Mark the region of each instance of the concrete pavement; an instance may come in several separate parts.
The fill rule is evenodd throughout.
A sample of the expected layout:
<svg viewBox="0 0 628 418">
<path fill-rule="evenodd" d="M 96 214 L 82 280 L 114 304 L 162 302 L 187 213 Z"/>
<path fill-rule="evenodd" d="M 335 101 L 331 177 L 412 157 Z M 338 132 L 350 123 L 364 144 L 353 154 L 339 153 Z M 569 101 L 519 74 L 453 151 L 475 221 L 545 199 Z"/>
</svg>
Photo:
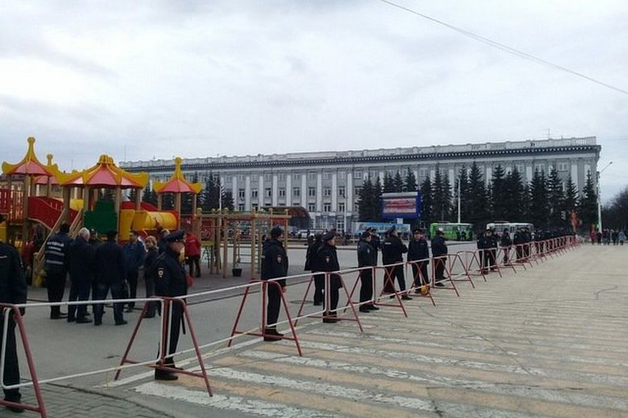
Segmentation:
<svg viewBox="0 0 628 418">
<path fill-rule="evenodd" d="M 628 287 L 625 265 L 628 247 L 584 246 L 526 269 L 490 274 L 486 283 L 475 277 L 476 290 L 466 283 L 459 283 L 460 299 L 452 291 L 434 290 L 435 308 L 426 298 L 415 298 L 405 304 L 409 317 L 405 318 L 398 308 L 383 308 L 376 313 L 362 314 L 363 334 L 353 321 L 325 325 L 314 319 L 301 321 L 298 333 L 304 353 L 300 358 L 291 342 L 266 343 L 247 337 L 233 350 L 204 349 L 206 364 L 215 396 L 211 399 L 203 389 L 200 379 L 184 376 L 174 383 L 154 382 L 143 368 L 124 372 L 122 382 L 112 383 L 110 373 L 99 379 L 79 379 L 44 385 L 44 398 L 51 417 L 96 416 L 248 417 L 265 416 L 298 417 L 541 417 L 628 417 Z M 81 345 L 81 336 L 104 346 L 106 340 L 120 340 L 108 350 L 115 361 L 130 331 L 112 327 L 96 331 L 75 325 L 53 325 L 53 331 L 35 327 L 39 336 L 33 336 L 37 360 L 46 357 L 41 345 L 57 351 Z M 214 318 L 217 311 L 228 311 L 215 327 L 199 332 L 202 342 L 228 333 L 239 298 L 231 298 L 196 307 L 196 318 Z M 38 360 L 47 378 L 63 371 L 62 364 Z M 304 289 L 303 285 L 288 289 L 290 301 L 298 302 Z M 74 335 L 53 343 L 47 332 Z M 153 354 L 155 341 L 148 341 L 140 351 Z M 33 401 L 32 389 L 25 389 L 25 399 Z M 194 362 L 179 361 L 179 365 L 194 367 Z M 13 416 L 7 410 L 0 410 L 0 416 Z M 60 352 L 57 363 L 67 361 Z M 105 365 L 104 352 L 97 360 Z"/>
</svg>

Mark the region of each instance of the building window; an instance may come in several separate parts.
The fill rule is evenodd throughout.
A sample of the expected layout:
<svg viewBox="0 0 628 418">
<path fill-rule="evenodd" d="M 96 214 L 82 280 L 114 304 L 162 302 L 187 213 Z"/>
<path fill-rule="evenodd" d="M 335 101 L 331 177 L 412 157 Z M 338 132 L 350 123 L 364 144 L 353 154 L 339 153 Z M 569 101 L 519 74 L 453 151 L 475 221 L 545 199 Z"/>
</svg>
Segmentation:
<svg viewBox="0 0 628 418">
<path fill-rule="evenodd" d="M 326 198 L 327 197 L 331 196 L 331 188 L 327 187 L 323 188 L 323 194 Z"/>
<path fill-rule="evenodd" d="M 331 176 L 331 173 L 329 172 L 323 172 L 322 174 L 322 178 L 325 180 L 329 180 Z"/>
<path fill-rule="evenodd" d="M 568 171 L 569 168 L 569 164 L 567 163 L 559 163 L 557 164 L 558 168 L 558 171 Z"/>
<path fill-rule="evenodd" d="M 258 190 L 256 189 L 252 189 L 251 192 L 251 197 L 253 198 L 257 198 L 258 196 Z"/>
<path fill-rule="evenodd" d="M 278 191 L 278 196 L 281 197 L 285 197 L 286 193 L 286 192 L 285 188 L 279 188 Z"/>
<path fill-rule="evenodd" d="M 516 164 L 515 167 L 517 171 L 521 174 L 522 173 L 524 173 L 525 168 L 524 164 Z"/>
<path fill-rule="evenodd" d="M 315 173 L 310 172 L 309 174 L 308 172 L 308 180 L 316 180 L 317 176 L 317 174 Z"/>
<path fill-rule="evenodd" d="M 420 168 L 418 172 L 419 172 L 419 177 L 424 178 L 422 177 L 427 177 L 427 168 Z"/>
<path fill-rule="evenodd" d="M 241 188 L 243 189 L 238 189 L 238 196 L 240 199 L 244 199 L 245 197 L 245 189 Z"/>
<path fill-rule="evenodd" d="M 330 212 L 331 210 L 331 203 L 324 203 L 323 206 L 323 212 Z"/>
<path fill-rule="evenodd" d="M 338 231 L 344 231 L 345 229 L 345 224 L 344 219 L 338 219 L 336 223 L 336 227 Z"/>
<path fill-rule="evenodd" d="M 259 206 L 258 204 L 252 204 L 251 206 L 253 211 L 258 211 L 256 210 L 260 207 Z"/>
<path fill-rule="evenodd" d="M 293 174 L 292 177 L 293 175 L 293 180 L 297 181 L 300 180 L 301 176 L 301 174 Z"/>
<path fill-rule="evenodd" d="M 343 197 L 345 197 L 345 187 L 343 186 L 339 186 L 338 189 L 338 196 Z"/>
<path fill-rule="evenodd" d="M 378 171 L 371 171 L 369 172 L 369 176 L 371 180 L 371 181 L 375 181 L 378 177 L 379 175 Z"/>
<path fill-rule="evenodd" d="M 354 187 L 354 196 L 359 196 L 361 189 L 361 187 Z"/>
<path fill-rule="evenodd" d="M 264 174 L 264 181 L 271 181 L 272 179 L 272 174 Z"/>
<path fill-rule="evenodd" d="M 238 180 L 239 182 L 243 182 L 245 180 L 245 176 L 241 174 L 242 175 L 238 175 Z"/>
<path fill-rule="evenodd" d="M 545 165 L 543 164 L 535 164 L 534 166 L 534 170 L 539 172 L 544 172 L 545 170 Z"/>
<path fill-rule="evenodd" d="M 265 197 L 272 197 L 272 189 L 270 188 L 265 188 Z"/>
<path fill-rule="evenodd" d="M 355 170 L 353 173 L 353 178 L 356 179 L 362 179 L 362 171 L 360 170 Z"/>
<path fill-rule="evenodd" d="M 345 212 L 345 203 L 343 202 L 339 202 L 338 205 L 338 211 L 341 212 Z"/>
<path fill-rule="evenodd" d="M 239 204 L 238 207 L 238 211 L 243 212 L 245 211 L 245 205 L 243 204 Z"/>
<path fill-rule="evenodd" d="M 353 211 L 355 212 L 359 212 L 359 205 L 360 204 L 356 203 L 354 205 Z"/>
<path fill-rule="evenodd" d="M 293 196 L 299 197 L 300 195 L 300 187 L 293 187 Z"/>
<path fill-rule="evenodd" d="M 309 187 L 308 190 L 308 196 L 311 197 L 315 197 L 316 195 L 316 188 L 314 187 Z"/>
<path fill-rule="evenodd" d="M 281 181 L 285 181 L 286 179 L 286 174 L 284 173 L 279 173 L 278 176 L 278 180 Z"/>
<path fill-rule="evenodd" d="M 344 171 L 340 171 L 339 173 L 338 171 L 338 178 L 341 179 L 345 179 L 345 173 Z"/>
<path fill-rule="evenodd" d="M 231 182 L 232 180 L 232 176 L 230 175 L 226 175 L 224 178 L 225 182 Z"/>
<path fill-rule="evenodd" d="M 315 212 L 316 209 L 316 205 L 313 203 L 309 203 L 308 206 L 308 211 L 311 212 Z"/>
</svg>

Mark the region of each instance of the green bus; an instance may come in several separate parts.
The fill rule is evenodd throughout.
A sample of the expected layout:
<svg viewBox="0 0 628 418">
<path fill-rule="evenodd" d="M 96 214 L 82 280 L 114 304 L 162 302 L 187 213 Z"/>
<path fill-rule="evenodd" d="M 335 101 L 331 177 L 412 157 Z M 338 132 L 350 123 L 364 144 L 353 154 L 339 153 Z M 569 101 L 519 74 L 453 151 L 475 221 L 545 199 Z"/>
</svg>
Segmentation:
<svg viewBox="0 0 628 418">
<path fill-rule="evenodd" d="M 429 229 L 430 237 L 434 237 L 436 235 L 436 231 L 439 227 L 443 230 L 445 239 L 455 241 L 469 241 L 473 240 L 473 224 L 465 223 L 435 222 L 437 223 L 431 223 Z"/>
</svg>

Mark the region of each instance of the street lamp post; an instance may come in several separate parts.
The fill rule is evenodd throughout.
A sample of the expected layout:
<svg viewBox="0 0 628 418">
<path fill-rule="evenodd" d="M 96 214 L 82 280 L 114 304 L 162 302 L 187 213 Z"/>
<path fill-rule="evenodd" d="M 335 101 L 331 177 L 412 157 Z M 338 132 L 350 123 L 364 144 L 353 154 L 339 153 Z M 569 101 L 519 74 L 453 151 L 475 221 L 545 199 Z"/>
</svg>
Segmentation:
<svg viewBox="0 0 628 418">
<path fill-rule="evenodd" d="M 601 175 L 609 166 L 613 164 L 611 160 L 604 168 L 596 173 L 597 175 L 597 184 L 598 212 L 598 231 L 602 232 L 602 224 L 601 203 L 601 188 L 600 183 Z"/>
</svg>

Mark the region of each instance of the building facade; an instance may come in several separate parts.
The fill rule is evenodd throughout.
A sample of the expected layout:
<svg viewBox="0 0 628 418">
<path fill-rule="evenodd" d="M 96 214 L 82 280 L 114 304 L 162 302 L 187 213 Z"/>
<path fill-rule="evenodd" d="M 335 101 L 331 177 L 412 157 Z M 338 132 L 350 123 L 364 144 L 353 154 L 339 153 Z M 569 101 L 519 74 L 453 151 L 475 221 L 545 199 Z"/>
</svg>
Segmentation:
<svg viewBox="0 0 628 418">
<path fill-rule="evenodd" d="M 224 188 L 232 193 L 236 210 L 248 211 L 267 206 L 301 206 L 308 210 L 312 219 L 312 228 L 323 229 L 334 227 L 340 230 L 350 229 L 358 214 L 358 194 L 365 178 L 383 179 L 385 172 L 393 176 L 399 171 L 404 178 L 408 169 L 413 172 L 419 184 L 427 177 L 434 178 L 437 167 L 453 185 L 460 169 L 464 166 L 468 170 L 474 161 L 480 168 L 488 185 L 491 180 L 493 168 L 501 165 L 508 174 L 516 167 L 525 181 L 530 181 L 535 171 L 547 172 L 555 167 L 564 182 L 570 174 L 579 191 L 584 187 L 588 171 L 592 173 L 594 182 L 601 148 L 594 137 L 525 141 L 367 150 L 278 154 L 250 156 L 192 158 L 183 160 L 182 169 L 187 176 L 197 175 L 201 183 L 213 176 L 219 175 Z M 174 170 L 174 160 L 122 161 L 119 166 L 131 172 L 143 171 L 148 172 L 152 181 L 166 181 Z"/>
</svg>

